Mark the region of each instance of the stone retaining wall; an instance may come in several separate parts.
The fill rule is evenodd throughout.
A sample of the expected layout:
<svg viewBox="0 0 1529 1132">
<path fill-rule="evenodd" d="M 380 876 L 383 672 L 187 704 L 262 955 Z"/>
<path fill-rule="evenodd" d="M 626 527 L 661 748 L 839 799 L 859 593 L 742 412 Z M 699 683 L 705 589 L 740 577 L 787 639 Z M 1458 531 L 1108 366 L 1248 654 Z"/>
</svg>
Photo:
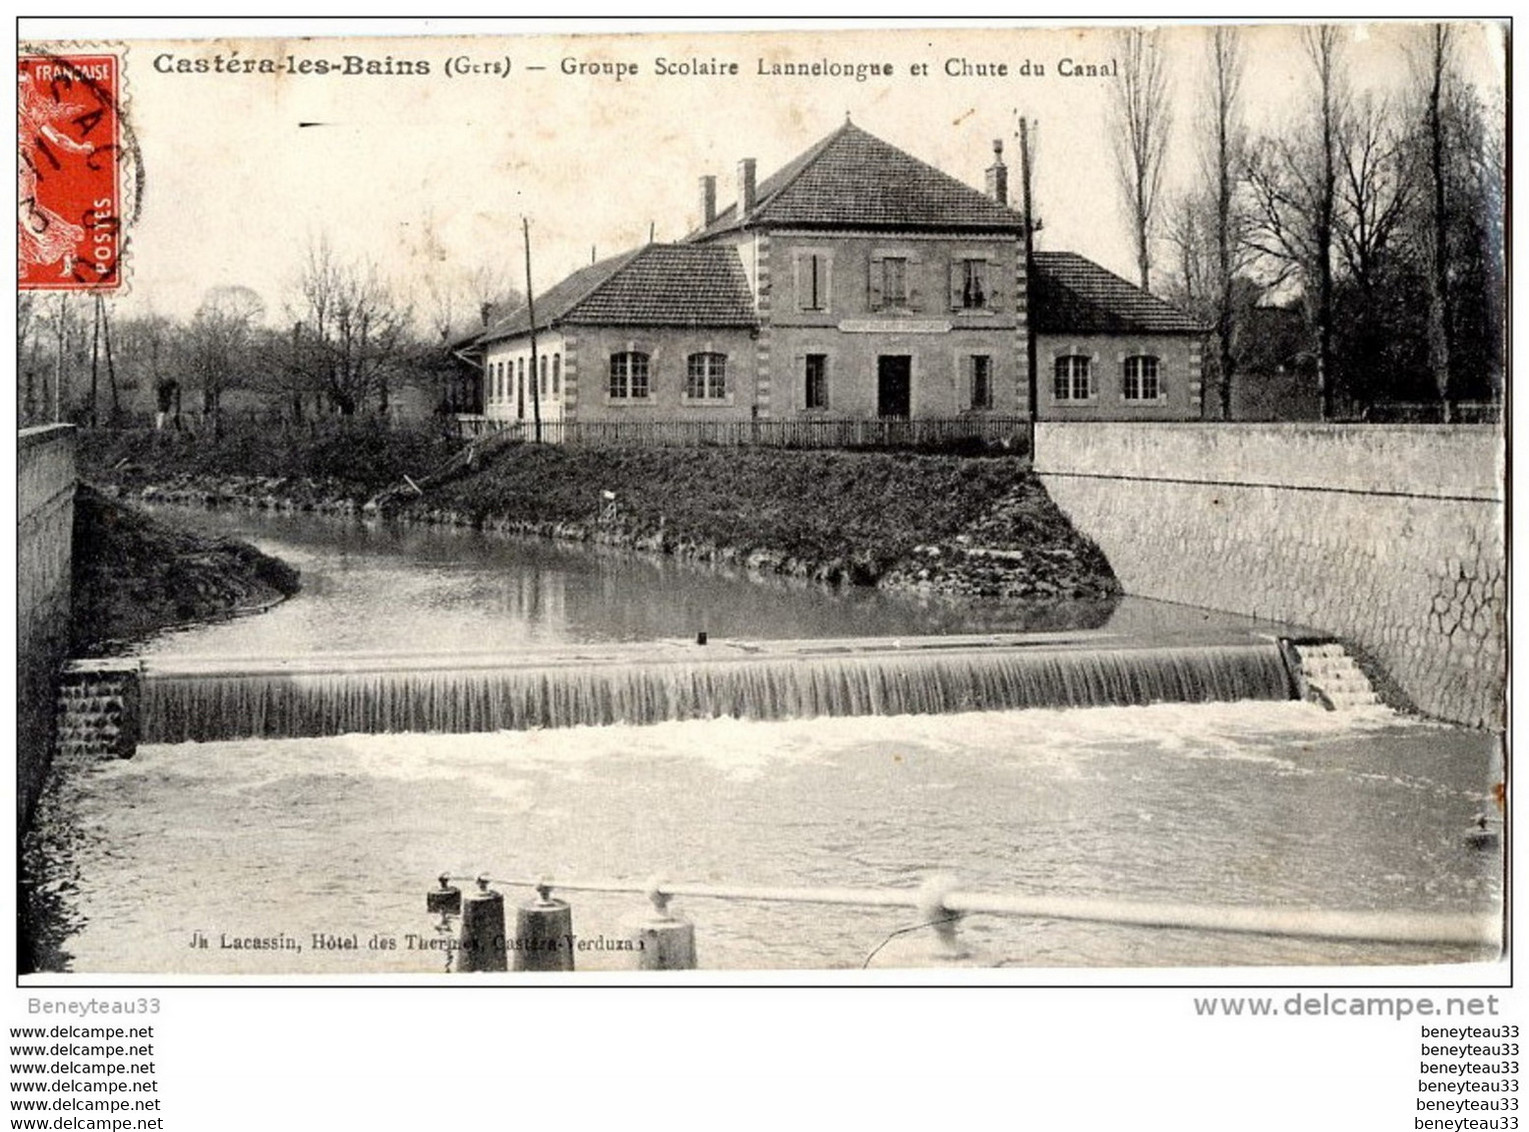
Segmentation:
<svg viewBox="0 0 1529 1132">
<path fill-rule="evenodd" d="M 74 427 L 67 425 L 50 425 L 18 431 L 17 592 L 18 671 L 17 796 L 19 826 L 24 829 L 47 775 L 53 747 L 57 674 L 68 648 L 75 476 Z"/>
<path fill-rule="evenodd" d="M 1496 426 L 1442 426 L 1038 423 L 1035 465 L 1047 489 L 1080 530 L 1101 545 L 1126 593 L 1304 625 L 1342 638 L 1388 673 L 1415 707 L 1429 714 L 1476 727 L 1504 723 L 1506 570 L 1504 532 L 1504 444 Z"/>
</svg>

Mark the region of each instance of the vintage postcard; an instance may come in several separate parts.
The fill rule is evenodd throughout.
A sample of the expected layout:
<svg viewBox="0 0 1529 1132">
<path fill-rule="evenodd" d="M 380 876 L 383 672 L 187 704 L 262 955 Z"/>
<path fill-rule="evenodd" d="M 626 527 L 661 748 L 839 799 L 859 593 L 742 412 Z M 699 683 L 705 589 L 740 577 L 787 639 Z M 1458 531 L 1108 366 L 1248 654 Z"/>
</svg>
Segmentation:
<svg viewBox="0 0 1529 1132">
<path fill-rule="evenodd" d="M 17 252 L 19 976 L 24 982 L 505 979 L 531 972 L 746 982 L 784 977 L 1060 982 L 1319 966 L 1354 984 L 1425 964 L 1447 981 L 1500 981 L 1506 968 L 1506 26 L 1483 22 L 1121 26 L 547 27 L 501 22 L 463 34 L 163 36 L 164 25 L 19 43 Z"/>
</svg>

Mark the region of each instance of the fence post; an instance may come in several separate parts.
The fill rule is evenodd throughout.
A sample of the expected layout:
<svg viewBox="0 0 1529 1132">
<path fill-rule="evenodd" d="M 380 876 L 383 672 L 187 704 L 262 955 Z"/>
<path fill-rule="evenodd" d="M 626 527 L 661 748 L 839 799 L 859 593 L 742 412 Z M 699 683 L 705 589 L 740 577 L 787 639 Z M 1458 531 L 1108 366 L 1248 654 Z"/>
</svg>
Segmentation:
<svg viewBox="0 0 1529 1132">
<path fill-rule="evenodd" d="M 646 894 L 653 906 L 653 913 L 633 926 L 630 937 L 636 944 L 636 967 L 640 970 L 693 970 L 697 967 L 694 926 L 688 919 L 674 914 L 669 909 L 670 896 L 663 891 L 664 882 L 656 877 L 649 880 Z"/>
<path fill-rule="evenodd" d="M 478 891 L 470 894 L 463 900 L 458 967 L 461 972 L 502 971 L 507 970 L 504 900 L 501 894 L 488 888 L 488 877 L 480 876 L 477 881 Z"/>
<path fill-rule="evenodd" d="M 567 902 L 551 897 L 551 885 L 545 881 L 537 885 L 537 897 L 517 907 L 513 970 L 519 971 L 574 971 L 574 940 L 570 907 Z"/>
</svg>

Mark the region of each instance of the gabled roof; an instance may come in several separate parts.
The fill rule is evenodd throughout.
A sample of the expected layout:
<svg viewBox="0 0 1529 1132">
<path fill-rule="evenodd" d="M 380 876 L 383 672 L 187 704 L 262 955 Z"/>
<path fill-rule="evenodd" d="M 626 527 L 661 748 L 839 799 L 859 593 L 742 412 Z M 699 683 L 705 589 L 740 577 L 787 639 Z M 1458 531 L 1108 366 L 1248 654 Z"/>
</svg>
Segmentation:
<svg viewBox="0 0 1529 1132">
<path fill-rule="evenodd" d="M 1074 252 L 1033 252 L 1035 270 L 1028 307 L 1037 333 L 1054 334 L 1204 333 L 1207 328 L 1177 308 Z"/>
<path fill-rule="evenodd" d="M 562 324 L 645 325 L 748 327 L 757 323 L 752 294 L 737 250 L 724 245 L 690 245 L 650 244 L 580 269 L 535 299 L 536 327 L 540 330 Z M 489 328 L 479 339 L 484 343 L 515 337 L 530 332 L 529 308 L 523 306 Z"/>
<path fill-rule="evenodd" d="M 688 238 L 697 241 L 739 228 L 763 226 L 911 229 L 964 229 L 1019 231 L 1024 227 L 1021 215 L 965 184 L 848 122 L 757 185 L 755 209 L 740 217 L 737 202 L 722 210 L 711 225 Z"/>
</svg>

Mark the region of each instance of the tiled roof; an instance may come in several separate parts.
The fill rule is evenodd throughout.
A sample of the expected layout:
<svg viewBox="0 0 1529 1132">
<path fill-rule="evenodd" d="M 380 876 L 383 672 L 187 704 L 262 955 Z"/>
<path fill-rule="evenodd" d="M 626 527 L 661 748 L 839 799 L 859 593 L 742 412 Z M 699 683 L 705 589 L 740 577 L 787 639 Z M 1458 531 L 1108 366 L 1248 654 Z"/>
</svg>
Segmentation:
<svg viewBox="0 0 1529 1132">
<path fill-rule="evenodd" d="M 1042 334 L 1201 333 L 1207 329 L 1189 315 L 1078 254 L 1067 252 L 1034 252 L 1035 271 L 1030 294 L 1029 309 L 1037 332 Z"/>
<path fill-rule="evenodd" d="M 731 246 L 653 244 L 642 249 L 620 270 L 573 307 L 564 321 L 585 323 L 649 325 L 750 326 L 757 322 L 752 293 L 737 250 Z"/>
<path fill-rule="evenodd" d="M 740 218 L 737 202 L 722 210 L 711 226 L 689 237 L 696 241 L 737 228 L 761 225 L 947 229 L 1022 230 L 1021 214 L 995 202 L 977 190 L 848 122 L 757 185 L 755 209 Z"/>
<path fill-rule="evenodd" d="M 721 245 L 683 245 L 651 244 L 580 269 L 535 299 L 537 329 L 566 324 L 717 326 L 752 326 L 757 322 L 750 288 L 736 249 Z M 523 335 L 531 329 L 528 309 L 523 306 L 489 328 L 479 340 L 485 343 Z"/>
</svg>

